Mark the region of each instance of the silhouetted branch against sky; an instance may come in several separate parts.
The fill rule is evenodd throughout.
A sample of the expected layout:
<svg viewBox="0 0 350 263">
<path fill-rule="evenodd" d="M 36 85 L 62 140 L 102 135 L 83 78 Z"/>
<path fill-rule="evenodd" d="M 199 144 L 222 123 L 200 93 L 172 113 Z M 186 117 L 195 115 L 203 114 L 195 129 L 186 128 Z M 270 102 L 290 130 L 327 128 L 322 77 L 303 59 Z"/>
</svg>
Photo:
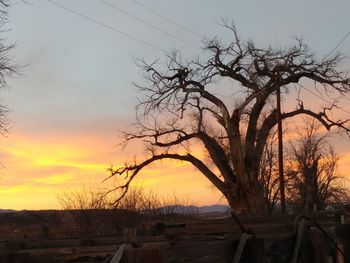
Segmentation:
<svg viewBox="0 0 350 263">
<path fill-rule="evenodd" d="M 14 44 L 8 44 L 5 35 L 7 30 L 3 29 L 4 25 L 6 24 L 7 20 L 8 9 L 11 3 L 11 0 L 0 0 L 0 28 L 1 26 L 0 32 L 1 36 L 0 37 L 0 88 L 4 89 L 4 88 L 8 87 L 7 79 L 12 76 L 18 73 L 18 65 L 14 62 L 10 53 L 13 48 L 14 48 Z M 8 109 L 4 104 L 0 104 L 0 133 L 3 134 L 7 132 L 8 121 L 7 117 Z"/>
</svg>

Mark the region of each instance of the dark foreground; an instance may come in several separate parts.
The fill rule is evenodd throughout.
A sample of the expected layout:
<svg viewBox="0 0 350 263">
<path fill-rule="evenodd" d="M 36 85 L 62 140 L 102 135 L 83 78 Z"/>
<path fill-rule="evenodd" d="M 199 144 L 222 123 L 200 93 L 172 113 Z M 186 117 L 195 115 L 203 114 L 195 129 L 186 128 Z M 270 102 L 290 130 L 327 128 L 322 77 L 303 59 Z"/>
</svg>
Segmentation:
<svg viewBox="0 0 350 263">
<path fill-rule="evenodd" d="M 123 227 L 113 229 L 102 221 L 99 229 L 94 229 L 95 233 L 82 233 L 82 226 L 77 227 L 69 216 L 61 216 L 63 212 L 51 211 L 40 211 L 38 212 L 23 212 L 0 215 L 1 230 L 0 255 L 0 262 L 35 262 L 39 263 L 48 262 L 110 262 L 114 254 L 115 262 L 175 263 L 190 262 L 233 262 L 238 250 L 242 251 L 239 262 L 290 262 L 296 247 L 298 247 L 297 255 L 300 261 L 295 262 L 349 262 L 350 244 L 350 227 L 346 211 L 331 211 L 308 214 L 309 217 L 326 231 L 328 237 L 312 223 L 306 221 L 304 228 L 300 227 L 302 219 L 295 221 L 296 215 L 276 216 L 243 217 L 242 221 L 249 230 L 247 242 L 239 248 L 239 243 L 243 233 L 230 216 L 210 218 L 171 216 L 149 220 L 137 220 L 125 217 L 121 219 Z M 115 260 L 117 250 L 125 243 L 127 244 L 122 252 L 120 261 Z M 337 242 L 338 246 L 346 256 L 345 260 L 330 239 Z"/>
</svg>

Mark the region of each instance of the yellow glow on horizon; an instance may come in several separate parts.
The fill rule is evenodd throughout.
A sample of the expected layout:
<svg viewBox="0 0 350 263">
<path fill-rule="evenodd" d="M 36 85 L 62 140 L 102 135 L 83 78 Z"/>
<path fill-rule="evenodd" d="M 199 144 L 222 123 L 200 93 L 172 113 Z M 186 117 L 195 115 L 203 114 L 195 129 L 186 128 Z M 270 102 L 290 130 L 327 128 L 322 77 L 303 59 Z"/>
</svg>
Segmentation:
<svg viewBox="0 0 350 263">
<path fill-rule="evenodd" d="M 0 183 L 0 208 L 7 209 L 55 209 L 60 208 L 56 197 L 60 192 L 80 190 L 90 185 L 95 188 L 105 189 L 113 183 L 113 179 L 103 183 L 102 182 L 110 174 L 106 171 L 110 166 L 108 159 L 120 161 L 119 164 L 114 162 L 114 169 L 119 166 L 122 161 L 133 161 L 130 157 L 124 156 L 122 152 L 114 151 L 114 147 L 106 140 L 94 140 L 90 138 L 81 138 L 77 139 L 71 138 L 41 138 L 12 135 L 11 140 L 6 140 L 2 148 L 5 158 L 3 162 L 6 166 L 2 171 Z M 188 163 L 180 161 L 167 159 L 152 164 L 144 169 L 135 179 L 135 183 L 141 183 L 145 189 L 152 189 L 160 195 L 165 197 L 176 193 L 181 197 L 190 195 L 197 203 L 202 204 L 219 203 L 218 194 L 213 192 L 207 179 Z M 200 156 L 200 150 L 195 147 L 195 153 Z M 143 160 L 141 155 L 138 161 Z M 135 150 L 130 147 L 130 151 Z"/>
<path fill-rule="evenodd" d="M 51 209 L 60 208 L 57 204 L 57 194 L 61 189 L 54 189 L 39 187 L 34 185 L 28 184 L 23 185 L 18 185 L 12 186 L 0 187 L 0 201 L 1 209 L 13 209 L 20 210 L 25 209 L 30 210 Z"/>
<path fill-rule="evenodd" d="M 87 152 L 82 150 L 84 149 L 83 145 L 79 145 L 79 146 L 65 142 L 57 142 L 41 144 L 37 142 L 20 141 L 17 147 L 6 148 L 5 151 L 12 156 L 17 159 L 21 159 L 25 161 L 29 162 L 34 166 L 65 166 L 81 168 L 93 169 L 97 169 L 106 168 L 107 166 L 103 164 L 94 163 L 88 162 L 84 162 L 78 161 L 87 156 Z"/>
<path fill-rule="evenodd" d="M 35 178 L 31 180 L 35 183 L 36 183 L 52 185 L 58 184 L 62 184 L 68 182 L 72 179 L 73 179 L 71 175 L 67 174 L 57 174 L 59 175 L 54 175 L 45 177 Z"/>
<path fill-rule="evenodd" d="M 24 185 L 14 185 L 16 186 L 8 187 L 0 187 L 0 195 L 15 194 L 19 194 L 28 189 L 28 186 Z"/>
<path fill-rule="evenodd" d="M 106 170 L 112 164 L 109 160 L 116 160 L 114 168 L 118 167 L 124 161 L 134 161 L 123 152 L 117 152 L 108 140 L 93 140 L 89 138 L 74 139 L 74 138 L 45 139 L 32 137 L 18 136 L 4 142 L 2 149 L 3 157 L 2 163 L 6 166 L 0 172 L 0 209 L 55 209 L 60 208 L 56 197 L 60 192 L 80 190 L 90 185 L 95 188 L 105 189 L 114 183 L 113 179 L 101 183 L 109 175 Z M 150 189 L 165 198 L 175 194 L 181 198 L 186 197 L 199 205 L 206 205 L 216 203 L 225 203 L 218 191 L 214 190 L 207 178 L 189 163 L 175 160 L 166 159 L 152 164 L 142 170 L 135 179 L 135 184 L 141 184 L 146 190 Z M 340 173 L 346 176 L 350 168 L 350 153 L 343 153 L 339 163 Z M 199 147 L 193 149 L 198 157 L 205 158 Z M 142 161 L 142 154 L 137 161 Z M 130 147 L 130 151 L 135 150 Z"/>
</svg>

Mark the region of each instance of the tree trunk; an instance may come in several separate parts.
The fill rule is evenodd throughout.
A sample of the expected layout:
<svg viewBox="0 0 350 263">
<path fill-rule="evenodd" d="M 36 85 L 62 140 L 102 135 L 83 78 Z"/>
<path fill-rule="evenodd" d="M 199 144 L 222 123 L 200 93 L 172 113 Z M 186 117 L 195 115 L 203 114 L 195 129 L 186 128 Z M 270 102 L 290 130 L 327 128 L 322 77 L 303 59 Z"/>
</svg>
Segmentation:
<svg viewBox="0 0 350 263">
<path fill-rule="evenodd" d="M 313 196 L 313 186 L 312 173 L 312 169 L 309 167 L 305 167 L 304 173 L 305 181 L 305 205 L 303 210 L 310 212 L 313 210 L 314 203 Z"/>
<path fill-rule="evenodd" d="M 265 203 L 263 187 L 258 180 L 247 180 L 244 184 L 238 180 L 230 189 L 232 189 L 225 196 L 229 204 L 233 210 L 245 214 L 250 214 L 261 215 L 265 213 Z M 251 179 L 254 175 L 247 178 Z"/>
<path fill-rule="evenodd" d="M 318 191 L 317 175 L 318 165 L 318 160 L 314 161 L 311 167 L 306 167 L 304 171 L 305 183 L 305 205 L 306 211 L 310 212 L 316 209 L 318 212 L 321 208 L 321 205 L 319 196 Z"/>
</svg>

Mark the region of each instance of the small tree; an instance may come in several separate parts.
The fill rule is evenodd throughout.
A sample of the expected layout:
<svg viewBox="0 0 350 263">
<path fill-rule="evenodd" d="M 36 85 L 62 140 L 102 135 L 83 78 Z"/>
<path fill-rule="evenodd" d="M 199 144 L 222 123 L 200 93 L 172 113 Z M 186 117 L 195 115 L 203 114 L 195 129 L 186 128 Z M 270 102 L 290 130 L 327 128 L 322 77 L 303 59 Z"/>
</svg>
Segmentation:
<svg viewBox="0 0 350 263">
<path fill-rule="evenodd" d="M 310 211 L 315 210 L 324 210 L 328 204 L 342 203 L 350 200 L 350 193 L 343 185 L 343 179 L 338 172 L 338 166 L 339 156 L 327 142 L 328 136 L 320 133 L 320 125 L 313 120 L 308 120 L 305 129 L 300 130 L 297 140 L 291 143 L 290 155 L 286 173 L 290 179 L 287 185 L 287 189 L 289 193 L 288 201 L 292 203 L 300 210 Z"/>
<path fill-rule="evenodd" d="M 350 79 L 337 68 L 342 59 L 339 54 L 323 59 L 318 59 L 300 39 L 296 40 L 296 44 L 286 49 L 262 48 L 258 47 L 251 41 L 241 41 L 234 25 L 225 25 L 232 32 L 232 43 L 224 44 L 217 38 L 205 42 L 206 57 L 186 62 L 177 51 L 169 55 L 164 67 L 140 60 L 140 67 L 145 71 L 145 83 L 137 86 L 143 95 L 137 108 L 137 122 L 134 129 L 124 134 L 125 143 L 135 140 L 144 141 L 148 156 L 143 160 L 130 163 L 116 169 L 110 168 L 111 176 L 127 179 L 117 187 L 125 193 L 133 179 L 146 167 L 152 163 L 160 160 L 169 159 L 190 163 L 200 171 L 225 197 L 232 208 L 250 211 L 255 209 L 262 210 L 263 204 L 263 191 L 258 179 L 261 160 L 268 137 L 277 123 L 277 111 L 274 102 L 276 88 L 286 92 L 303 79 L 308 79 L 321 86 L 327 91 L 338 93 L 343 95 L 350 91 Z M 349 132 L 348 120 L 333 120 L 330 115 L 337 102 L 313 112 L 300 99 L 295 109 L 281 114 L 283 120 L 302 115 L 307 115 L 322 123 L 326 129 L 337 128 Z M 208 158 L 204 158 L 193 151 L 193 146 L 201 148 Z"/>
</svg>

